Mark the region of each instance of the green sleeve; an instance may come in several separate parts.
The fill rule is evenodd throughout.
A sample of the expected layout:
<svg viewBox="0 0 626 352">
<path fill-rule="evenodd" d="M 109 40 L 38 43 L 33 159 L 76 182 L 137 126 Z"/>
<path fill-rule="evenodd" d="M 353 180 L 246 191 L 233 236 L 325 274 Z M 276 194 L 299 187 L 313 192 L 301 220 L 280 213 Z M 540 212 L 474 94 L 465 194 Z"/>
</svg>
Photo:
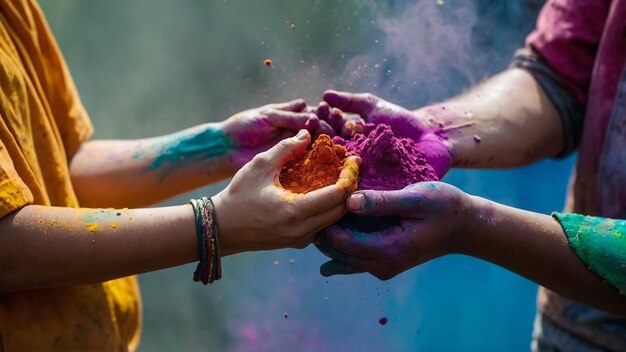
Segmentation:
<svg viewBox="0 0 626 352">
<path fill-rule="evenodd" d="M 570 246 L 578 257 L 586 264 L 588 268 L 600 276 L 608 283 L 616 287 L 622 295 L 626 295 L 626 221 L 575 214 L 552 213 L 552 215 L 561 225 L 567 237 Z"/>
</svg>

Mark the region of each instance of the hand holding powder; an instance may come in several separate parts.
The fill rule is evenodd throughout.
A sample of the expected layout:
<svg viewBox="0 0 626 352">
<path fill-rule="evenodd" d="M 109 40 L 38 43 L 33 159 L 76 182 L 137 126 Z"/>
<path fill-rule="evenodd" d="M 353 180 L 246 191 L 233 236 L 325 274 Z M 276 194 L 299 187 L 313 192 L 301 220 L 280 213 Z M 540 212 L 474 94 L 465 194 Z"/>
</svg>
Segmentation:
<svg viewBox="0 0 626 352">
<path fill-rule="evenodd" d="M 335 144 L 329 136 L 325 134 L 321 134 L 311 147 L 311 149 L 305 152 L 295 159 L 288 162 L 282 169 L 279 179 L 282 186 L 286 189 L 296 193 L 307 193 L 333 184 L 337 182 L 342 167 L 346 157 L 346 150 L 343 146 Z"/>
<path fill-rule="evenodd" d="M 360 134 L 354 136 L 352 140 L 345 140 L 340 137 L 334 137 L 334 142 L 345 146 L 348 153 L 360 156 L 362 160 L 359 177 L 359 189 L 384 190 L 399 190 L 411 184 L 423 181 L 437 181 L 438 177 L 431 166 L 426 161 L 426 155 L 418 149 L 413 139 L 395 137 L 391 127 L 385 124 L 379 124 L 366 135 Z"/>
<path fill-rule="evenodd" d="M 350 140 L 346 140 L 340 137 L 334 137 L 333 141 L 344 146 L 349 154 L 356 154 L 362 158 L 359 177 L 359 189 L 370 190 L 399 190 L 411 184 L 423 181 L 437 181 L 438 177 L 431 166 L 426 161 L 426 154 L 419 150 L 412 139 L 395 137 L 391 127 L 385 124 L 375 126 L 368 124 L 365 129 L 366 135 L 360 134 L 356 135 Z M 398 226 L 400 218 L 391 216 L 369 217 L 360 216 L 349 212 L 337 224 L 342 228 L 363 233 L 377 233 Z"/>
</svg>

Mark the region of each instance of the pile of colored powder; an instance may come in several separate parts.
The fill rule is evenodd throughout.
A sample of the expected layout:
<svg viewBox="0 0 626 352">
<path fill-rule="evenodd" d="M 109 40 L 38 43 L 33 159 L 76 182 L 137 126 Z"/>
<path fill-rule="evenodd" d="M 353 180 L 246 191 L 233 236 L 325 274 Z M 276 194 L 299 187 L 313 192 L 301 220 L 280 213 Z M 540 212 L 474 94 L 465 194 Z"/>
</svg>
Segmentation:
<svg viewBox="0 0 626 352">
<path fill-rule="evenodd" d="M 425 154 L 418 149 L 414 141 L 408 138 L 397 138 L 389 126 L 384 124 L 380 124 L 366 135 L 360 134 L 355 135 L 352 140 L 345 140 L 340 137 L 336 137 L 332 140 L 338 144 L 344 145 L 349 154 L 356 154 L 362 158 L 359 177 L 359 189 L 386 190 L 396 190 L 401 189 L 408 185 L 422 181 L 436 181 L 438 178 L 433 168 L 427 163 Z"/>
<path fill-rule="evenodd" d="M 328 135 L 321 134 L 311 147 L 297 158 L 287 163 L 282 170 L 279 178 L 281 185 L 286 189 L 298 193 L 305 193 L 331 185 L 337 182 L 342 167 L 346 156 L 346 149 L 340 145 L 336 145 Z"/>
</svg>

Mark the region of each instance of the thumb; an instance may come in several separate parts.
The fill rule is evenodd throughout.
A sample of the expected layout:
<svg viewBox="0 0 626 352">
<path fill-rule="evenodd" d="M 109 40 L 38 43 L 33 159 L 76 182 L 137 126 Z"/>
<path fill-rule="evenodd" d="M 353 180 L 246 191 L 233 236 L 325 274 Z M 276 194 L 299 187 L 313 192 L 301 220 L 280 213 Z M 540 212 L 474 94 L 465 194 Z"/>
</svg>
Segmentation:
<svg viewBox="0 0 626 352">
<path fill-rule="evenodd" d="M 369 93 L 350 93 L 331 90 L 327 90 L 323 95 L 323 100 L 331 106 L 347 112 L 360 114 L 361 116 L 369 114 L 375 107 L 379 100 L 379 98 Z"/>
<path fill-rule="evenodd" d="M 368 216 L 390 216 L 415 217 L 422 205 L 422 197 L 409 189 L 389 191 L 376 191 L 372 190 L 358 191 L 350 195 L 346 202 L 348 211 L 361 215 Z"/>
<path fill-rule="evenodd" d="M 267 151 L 259 155 L 260 159 L 271 168 L 274 169 L 280 170 L 285 163 L 296 156 L 302 153 L 308 145 L 311 139 L 310 133 L 306 130 L 303 129 L 295 136 L 291 138 L 283 139 L 273 147 Z"/>
</svg>

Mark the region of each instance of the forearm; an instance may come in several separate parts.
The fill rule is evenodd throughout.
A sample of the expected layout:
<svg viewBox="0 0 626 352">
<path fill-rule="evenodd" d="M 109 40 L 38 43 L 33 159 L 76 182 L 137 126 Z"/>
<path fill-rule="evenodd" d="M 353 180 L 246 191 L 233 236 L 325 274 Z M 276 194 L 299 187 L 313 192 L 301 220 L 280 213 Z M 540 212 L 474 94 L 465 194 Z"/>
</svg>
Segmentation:
<svg viewBox="0 0 626 352">
<path fill-rule="evenodd" d="M 556 156 L 563 148 L 564 139 L 562 123 L 557 111 L 532 75 L 521 69 L 510 69 L 499 74 L 459 96 L 444 102 L 414 111 L 418 117 L 424 119 L 438 135 L 444 138 L 451 151 L 454 167 L 491 168 L 501 168 L 521 166 L 544 158 Z"/>
<path fill-rule="evenodd" d="M 617 314 L 626 315 L 626 297 L 621 295 L 615 287 L 603 282 L 602 278 L 587 268 L 570 247 L 566 236 L 559 223 L 550 216 L 525 211 L 502 205 L 474 197 L 474 202 L 479 210 L 479 219 L 464 243 L 461 253 L 484 259 L 508 269 L 552 290 L 577 301 Z"/>
<path fill-rule="evenodd" d="M 88 284 L 188 263 L 198 259 L 198 249 L 194 213 L 190 206 L 183 206 L 147 209 L 78 209 L 36 206 L 28 206 L 0 220 L 0 292 L 6 292 L 42 288 Z"/>
<path fill-rule="evenodd" d="M 85 143 L 71 162 L 71 174 L 73 184 L 81 205 L 91 207 L 143 207 L 182 193 L 220 180 L 233 175 L 234 169 L 230 164 L 230 143 L 221 133 L 219 124 L 207 124 L 164 136 L 138 140 L 111 140 L 93 141 Z"/>
</svg>

